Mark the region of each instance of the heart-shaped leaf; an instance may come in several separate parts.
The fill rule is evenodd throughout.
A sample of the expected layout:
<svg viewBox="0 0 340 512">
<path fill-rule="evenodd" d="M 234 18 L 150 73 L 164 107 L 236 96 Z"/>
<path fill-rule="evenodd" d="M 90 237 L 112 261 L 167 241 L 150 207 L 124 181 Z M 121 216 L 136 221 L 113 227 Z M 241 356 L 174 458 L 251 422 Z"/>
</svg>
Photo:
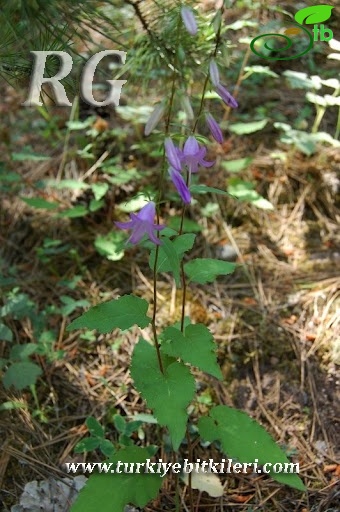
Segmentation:
<svg viewBox="0 0 340 512">
<path fill-rule="evenodd" d="M 294 17 L 297 23 L 302 24 L 313 24 L 320 23 L 324 22 L 330 18 L 333 7 L 329 5 L 323 4 L 322 5 L 312 6 L 307 7 L 300 10 L 296 13 Z"/>
</svg>

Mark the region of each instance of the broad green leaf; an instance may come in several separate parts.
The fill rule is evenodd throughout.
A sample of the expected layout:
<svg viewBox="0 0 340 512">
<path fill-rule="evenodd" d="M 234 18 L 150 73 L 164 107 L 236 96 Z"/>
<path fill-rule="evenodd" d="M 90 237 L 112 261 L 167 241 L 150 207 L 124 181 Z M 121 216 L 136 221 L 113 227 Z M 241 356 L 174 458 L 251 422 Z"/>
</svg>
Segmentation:
<svg viewBox="0 0 340 512">
<path fill-rule="evenodd" d="M 151 408 L 160 425 L 168 428 L 171 438 L 174 451 L 178 449 L 185 434 L 188 414 L 186 410 L 195 393 L 195 382 L 193 377 L 190 372 L 189 368 L 182 363 L 175 361 L 164 367 L 164 375 L 160 370 L 156 353 L 156 349 L 143 339 L 140 340 L 135 347 L 132 358 L 131 369 L 131 375 L 134 381 L 136 387 L 146 401 L 149 408 Z"/>
<path fill-rule="evenodd" d="M 198 185 L 193 185 L 190 187 L 190 191 L 193 193 L 201 194 L 212 193 L 220 195 L 230 195 L 225 191 L 213 187 L 209 187 L 202 184 L 196 184 Z"/>
<path fill-rule="evenodd" d="M 322 23 L 326 21 L 330 18 L 333 6 L 322 4 L 321 5 L 311 6 L 301 9 L 296 13 L 294 17 L 297 23 L 302 24 L 315 24 Z"/>
<path fill-rule="evenodd" d="M 101 439 L 99 445 L 99 447 L 103 454 L 107 456 L 108 457 L 112 457 L 116 451 L 114 446 L 111 441 L 110 441 L 107 439 Z"/>
<path fill-rule="evenodd" d="M 21 197 L 21 198 L 25 203 L 34 208 L 38 209 L 42 209 L 53 210 L 59 207 L 59 203 L 51 202 L 41 198 L 27 198 Z"/>
<path fill-rule="evenodd" d="M 84 439 L 83 439 L 79 442 L 77 444 L 74 449 L 74 452 L 77 453 L 89 452 L 94 450 L 98 448 L 101 442 L 101 439 L 97 437 L 89 437 Z"/>
<path fill-rule="evenodd" d="M 180 284 L 180 262 L 179 257 L 173 244 L 172 241 L 166 238 L 162 238 L 162 245 L 161 247 L 171 267 L 171 270 L 174 276 L 175 281 L 177 286 L 181 285 Z"/>
<path fill-rule="evenodd" d="M 59 213 L 57 216 L 61 218 L 73 218 L 82 217 L 88 214 L 88 210 L 85 206 L 81 205 L 79 205 L 65 210 Z"/>
<path fill-rule="evenodd" d="M 219 260 L 207 258 L 198 258 L 192 260 L 184 265 L 185 274 L 189 277 L 190 281 L 202 284 L 212 282 L 216 279 L 218 275 L 227 275 L 232 273 L 236 269 L 236 264 Z"/>
<path fill-rule="evenodd" d="M 210 410 L 210 417 L 201 417 L 198 423 L 198 427 L 201 437 L 205 440 L 211 442 L 218 440 L 221 444 L 224 452 L 231 458 L 235 458 L 242 463 L 253 463 L 257 458 L 259 465 L 280 463 L 283 464 L 290 462 L 285 454 L 263 427 L 245 413 L 236 409 L 225 406 L 217 406 Z M 288 474 L 270 472 L 271 477 L 281 483 L 286 484 L 304 492 L 305 488 L 300 478 L 295 474 Z"/>
<path fill-rule="evenodd" d="M 254 188 L 254 185 L 250 182 L 242 180 L 238 178 L 230 178 L 228 181 L 228 191 L 231 195 L 235 197 L 241 201 L 246 201 L 251 203 L 259 208 L 273 210 L 274 208 L 272 204 L 267 200 L 262 197 Z"/>
<path fill-rule="evenodd" d="M 222 162 L 222 167 L 228 171 L 228 172 L 235 173 L 242 171 L 242 170 L 247 168 L 253 160 L 253 158 L 251 157 L 247 157 L 245 158 L 239 159 Z"/>
<path fill-rule="evenodd" d="M 10 388 L 12 386 L 18 390 L 21 390 L 31 385 L 35 384 L 36 380 L 42 373 L 42 372 L 39 366 L 29 361 L 13 363 L 6 372 L 3 378 L 3 384 L 6 389 Z"/>
<path fill-rule="evenodd" d="M 106 461 L 106 465 L 113 464 L 108 470 L 108 473 L 94 474 L 90 476 L 85 486 L 81 491 L 76 501 L 71 508 L 69 512 L 124 512 L 125 505 L 132 504 L 141 508 L 145 506 L 149 501 L 156 497 L 162 484 L 162 479 L 159 474 L 143 473 L 143 466 L 138 467 L 140 472 L 128 473 L 122 472 L 124 462 L 130 467 L 130 463 L 138 463 L 142 464 L 151 459 L 147 448 L 132 446 L 118 451 L 115 455 Z M 120 473 L 116 472 L 118 462 L 122 463 L 119 469 Z"/>
<path fill-rule="evenodd" d="M 229 125 L 230 132 L 231 131 L 239 135 L 248 134 L 256 132 L 262 130 L 266 125 L 268 121 L 268 119 L 263 119 L 263 120 L 251 122 L 242 123 L 242 122 Z"/>
<path fill-rule="evenodd" d="M 166 328 L 161 335 L 162 343 L 161 350 L 168 355 L 176 358 L 180 358 L 185 362 L 197 367 L 201 370 L 210 374 L 219 379 L 222 379 L 221 371 L 216 360 L 216 346 L 212 335 L 208 328 L 202 324 L 193 324 L 186 327 L 183 335 L 180 330 L 173 327 Z"/>
<path fill-rule="evenodd" d="M 122 259 L 124 255 L 124 250 L 125 246 L 124 243 L 125 239 L 125 235 L 120 231 L 113 231 L 103 235 L 97 235 L 94 243 L 95 247 L 99 254 L 106 257 L 109 261 L 118 261 Z"/>
<path fill-rule="evenodd" d="M 24 344 L 17 344 L 12 346 L 11 348 L 10 355 L 10 359 L 13 360 L 21 360 L 23 361 L 28 359 L 32 354 L 36 353 L 38 348 L 38 344 L 34 343 L 26 343 Z"/>
<path fill-rule="evenodd" d="M 116 414 L 113 419 L 115 428 L 121 433 L 125 433 L 126 429 L 126 422 L 124 418 L 119 414 Z"/>
<path fill-rule="evenodd" d="M 12 342 L 13 338 L 13 334 L 11 330 L 5 325 L 1 323 L 0 324 L 0 341 L 5 341 Z"/>
<path fill-rule="evenodd" d="M 80 328 L 95 329 L 102 334 L 110 332 L 116 328 L 123 330 L 128 329 L 134 325 L 144 328 L 149 324 L 151 320 L 147 315 L 148 305 L 148 301 L 132 295 L 126 295 L 121 297 L 98 305 L 91 308 L 81 316 L 73 321 L 67 328 L 67 330 L 82 329 Z"/>
<path fill-rule="evenodd" d="M 98 210 L 104 206 L 105 202 L 104 200 L 100 200 L 92 199 L 89 204 L 89 210 L 90 212 L 94 212 Z"/>
<path fill-rule="evenodd" d="M 173 270 L 173 265 L 176 264 L 179 273 L 179 264 L 185 252 L 189 251 L 193 246 L 196 236 L 196 234 L 189 233 L 178 236 L 171 241 L 169 241 L 173 246 L 177 255 L 177 256 L 172 263 L 169 258 L 162 244 L 158 250 L 157 269 L 157 273 L 162 272 L 168 272 Z M 149 264 L 150 268 L 153 270 L 154 268 L 156 249 L 157 248 L 153 247 L 150 253 Z M 163 239 L 164 241 L 168 239 Z"/>
<path fill-rule="evenodd" d="M 104 437 L 104 430 L 103 428 L 98 421 L 93 417 L 91 416 L 86 419 L 86 425 L 89 431 L 92 436 L 100 437 Z"/>
<path fill-rule="evenodd" d="M 109 185 L 106 183 L 97 183 L 91 185 L 91 188 L 94 194 L 95 199 L 98 201 L 103 197 L 104 197 L 109 188 Z"/>
<path fill-rule="evenodd" d="M 321 84 L 314 81 L 310 79 L 306 73 L 290 70 L 286 70 L 282 73 L 286 78 L 292 88 L 305 89 L 316 89 L 314 88 L 321 89 Z"/>
</svg>

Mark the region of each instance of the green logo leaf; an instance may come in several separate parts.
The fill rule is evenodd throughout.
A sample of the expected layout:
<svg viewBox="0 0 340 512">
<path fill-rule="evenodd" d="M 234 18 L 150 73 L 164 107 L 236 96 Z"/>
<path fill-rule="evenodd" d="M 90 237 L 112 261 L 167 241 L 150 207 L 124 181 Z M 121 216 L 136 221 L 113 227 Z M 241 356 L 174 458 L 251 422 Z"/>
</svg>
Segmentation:
<svg viewBox="0 0 340 512">
<path fill-rule="evenodd" d="M 121 297 L 98 305 L 91 308 L 81 316 L 73 321 L 67 328 L 67 330 L 82 329 L 80 328 L 94 329 L 103 334 L 111 332 L 116 328 L 123 330 L 130 328 L 135 324 L 144 329 L 149 324 L 151 320 L 146 314 L 148 309 L 148 305 L 147 301 L 138 297 L 131 295 L 126 295 Z"/>
<path fill-rule="evenodd" d="M 251 463 L 257 459 L 259 464 L 263 465 L 267 463 L 274 465 L 278 463 L 285 464 L 290 462 L 285 454 L 263 427 L 245 413 L 227 406 L 217 406 L 210 410 L 210 417 L 201 417 L 198 424 L 200 434 L 204 440 L 212 442 L 218 440 L 221 442 L 223 450 L 230 458 L 235 458 L 242 463 Z M 281 483 L 288 485 L 301 491 L 305 491 L 305 486 L 299 477 L 294 473 L 282 473 L 269 472 L 272 478 Z"/>
<path fill-rule="evenodd" d="M 302 24 L 313 24 L 320 23 L 324 22 L 330 18 L 333 6 L 322 4 L 323 5 L 311 6 L 307 7 L 300 10 L 296 13 L 294 17 L 297 23 Z"/>
<path fill-rule="evenodd" d="M 131 375 L 134 381 L 136 387 L 146 401 L 148 406 L 154 410 L 154 414 L 160 425 L 165 426 L 169 429 L 174 451 L 178 449 L 185 434 L 187 419 L 187 407 L 194 396 L 195 392 L 195 381 L 188 367 L 178 361 L 172 362 L 164 369 L 164 373 L 161 373 L 159 366 L 155 348 L 142 338 L 135 347 L 132 358 L 131 369 Z"/>
<path fill-rule="evenodd" d="M 186 327 L 184 335 L 177 329 L 173 327 L 166 328 L 162 334 L 162 351 L 168 355 L 176 358 L 180 358 L 185 362 L 197 367 L 201 370 L 208 373 L 221 380 L 222 376 L 220 369 L 216 361 L 216 356 L 215 352 L 216 348 L 212 334 L 206 326 L 202 324 L 193 324 Z"/>
</svg>

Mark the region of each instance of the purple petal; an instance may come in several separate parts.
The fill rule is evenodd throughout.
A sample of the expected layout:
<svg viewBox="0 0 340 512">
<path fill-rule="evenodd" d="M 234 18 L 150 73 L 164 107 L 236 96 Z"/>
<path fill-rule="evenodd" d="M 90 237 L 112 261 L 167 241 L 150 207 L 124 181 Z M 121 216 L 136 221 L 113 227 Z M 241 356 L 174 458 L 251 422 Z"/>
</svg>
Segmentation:
<svg viewBox="0 0 340 512">
<path fill-rule="evenodd" d="M 184 24 L 189 34 L 193 36 L 197 34 L 197 25 L 195 17 L 192 10 L 190 8 L 186 7 L 182 7 L 181 10 L 181 16 Z"/>
<path fill-rule="evenodd" d="M 155 215 L 156 213 L 156 207 L 155 202 L 151 201 L 145 205 L 139 212 L 137 216 L 139 220 L 145 221 L 150 224 L 153 224 Z"/>
<path fill-rule="evenodd" d="M 130 220 L 129 222 L 119 222 L 117 221 L 113 223 L 119 228 L 122 229 L 129 229 L 133 227 L 133 221 Z"/>
<path fill-rule="evenodd" d="M 214 118 L 209 112 L 207 115 L 206 113 L 206 118 L 207 124 L 212 135 L 215 140 L 220 144 L 222 144 L 224 139 L 223 140 L 223 135 L 221 129 L 219 125 Z"/>
<path fill-rule="evenodd" d="M 191 201 L 191 195 L 189 190 L 182 176 L 179 172 L 174 169 L 170 167 L 168 172 L 169 172 L 170 177 L 178 192 L 184 203 L 189 204 Z"/>
<path fill-rule="evenodd" d="M 195 137 L 193 136 L 189 136 L 184 145 L 184 149 L 183 152 L 184 156 L 193 156 L 197 154 L 199 152 L 200 148 L 198 143 Z"/>
<path fill-rule="evenodd" d="M 238 107 L 238 103 L 228 91 L 225 87 L 220 84 L 219 83 L 216 87 L 216 91 L 221 98 L 226 104 L 227 105 L 233 108 L 237 108 Z"/>
<path fill-rule="evenodd" d="M 167 157 L 169 161 L 170 165 L 178 171 L 181 171 L 180 153 L 178 148 L 176 148 L 171 139 L 172 138 L 167 138 L 165 141 L 165 148 Z"/>
<path fill-rule="evenodd" d="M 209 67 L 209 72 L 211 81 L 214 86 L 218 86 L 220 82 L 219 71 L 216 63 L 213 59 L 212 61 L 211 59 Z"/>
</svg>

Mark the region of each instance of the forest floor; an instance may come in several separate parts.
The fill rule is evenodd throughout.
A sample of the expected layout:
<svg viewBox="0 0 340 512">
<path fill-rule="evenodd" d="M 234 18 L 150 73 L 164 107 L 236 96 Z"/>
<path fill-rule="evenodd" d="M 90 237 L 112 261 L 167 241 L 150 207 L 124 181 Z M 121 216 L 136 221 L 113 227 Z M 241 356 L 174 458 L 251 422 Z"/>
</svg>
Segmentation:
<svg viewBox="0 0 340 512">
<path fill-rule="evenodd" d="M 231 253 L 239 265 L 235 273 L 218 279 L 215 285 L 190 286 L 187 309 L 193 320 L 207 325 L 218 343 L 218 360 L 222 368 L 224 382 L 198 373 L 198 399 L 192 406 L 191 423 L 212 404 L 225 404 L 239 408 L 260 422 L 300 467 L 300 474 L 309 492 L 303 493 L 285 487 L 264 476 L 235 474 L 222 479 L 226 489 L 223 498 L 214 499 L 194 491 L 195 511 L 335 512 L 339 510 L 340 496 L 340 300 L 339 177 L 340 155 L 338 150 L 320 146 L 314 155 L 308 157 L 279 141 L 276 131 L 241 136 L 228 135 L 225 144 L 210 149 L 217 157 L 216 166 L 204 172 L 204 179 L 210 187 L 224 188 L 229 175 L 221 162 L 252 156 L 252 160 L 242 172 L 242 178 L 254 183 L 257 191 L 272 202 L 275 210 L 262 210 L 233 198 L 212 197 L 208 200 L 218 206 L 209 217 L 200 215 L 206 198 L 190 207 L 189 217 L 200 226 L 194 249 L 195 256 L 226 258 Z M 31 481 L 65 477 L 64 463 L 70 461 L 101 460 L 100 453 L 74 454 L 74 446 L 88 434 L 84 423 L 88 416 L 94 416 L 105 426 L 107 438 L 116 441 L 118 435 L 112 423 L 113 415 L 119 413 L 126 418 L 145 411 L 145 406 L 134 389 L 128 371 L 131 353 L 139 335 L 137 330 L 81 338 L 79 332 L 67 332 L 67 325 L 82 312 L 81 308 L 60 316 L 60 296 L 69 296 L 75 301 L 87 300 L 91 305 L 131 292 L 151 301 L 153 284 L 144 250 L 136 248 L 127 250 L 122 260 L 110 261 L 96 252 L 93 242 L 96 235 L 112 230 L 116 204 L 128 199 L 149 181 L 156 180 L 157 163 L 139 149 L 130 149 L 136 135 L 116 113 L 105 119 L 93 118 L 104 145 L 98 148 L 97 159 L 110 147 L 110 156 L 119 157 L 122 168 L 153 169 L 139 184 L 116 185 L 106 194 L 104 206 L 98 211 L 79 218 L 56 218 L 53 212 L 30 207 L 20 197 L 36 196 L 74 206 L 88 203 L 86 191 L 39 188 L 39 179 L 56 178 L 82 180 L 90 165 L 76 154 L 78 141 L 70 137 L 66 147 L 62 140 L 51 149 L 46 136 L 43 140 L 37 112 L 20 108 L 20 98 L 5 87 L 2 92 L 6 100 L 1 128 L 1 158 L 3 168 L 20 176 L 20 189 L 8 188 L 0 197 L 0 265 L 2 282 L 1 301 L 15 286 L 34 303 L 38 311 L 49 315 L 48 326 L 54 332 L 53 351 L 62 357 L 33 356 L 43 369 L 43 376 L 38 379 L 35 392 L 0 389 L 0 404 L 16 404 L 13 409 L 0 411 L 1 454 L 0 459 L 0 508 L 5 511 L 18 502 L 26 484 Z M 180 290 L 175 290 L 172 278 L 162 273 L 159 284 L 158 325 L 165 325 L 180 316 Z M 174 485 L 169 479 L 157 500 L 144 511 L 174 510 Z M 8 321 L 19 343 L 35 341 L 30 320 L 25 317 Z M 203 449 L 199 444 L 195 450 L 195 458 L 209 459 L 221 456 L 213 445 Z M 145 425 L 143 441 L 135 437 L 137 443 L 158 444 L 155 426 Z M 20 155 L 30 145 L 36 153 L 48 155 L 48 160 L 12 158 L 13 153 Z M 103 136 L 118 127 L 129 133 L 123 144 L 115 142 L 115 135 Z M 54 120 L 62 131 L 65 120 L 57 107 L 45 128 Z M 164 207 L 164 213 L 179 214 L 169 200 Z M 8 344 L 1 342 L 0 357 L 8 357 Z M 98 179 L 95 168 L 87 177 L 90 184 Z M 46 242 L 58 240 L 57 251 Z M 151 333 L 145 328 L 142 336 L 151 338 Z M 181 455 L 187 455 L 183 445 Z"/>
</svg>

